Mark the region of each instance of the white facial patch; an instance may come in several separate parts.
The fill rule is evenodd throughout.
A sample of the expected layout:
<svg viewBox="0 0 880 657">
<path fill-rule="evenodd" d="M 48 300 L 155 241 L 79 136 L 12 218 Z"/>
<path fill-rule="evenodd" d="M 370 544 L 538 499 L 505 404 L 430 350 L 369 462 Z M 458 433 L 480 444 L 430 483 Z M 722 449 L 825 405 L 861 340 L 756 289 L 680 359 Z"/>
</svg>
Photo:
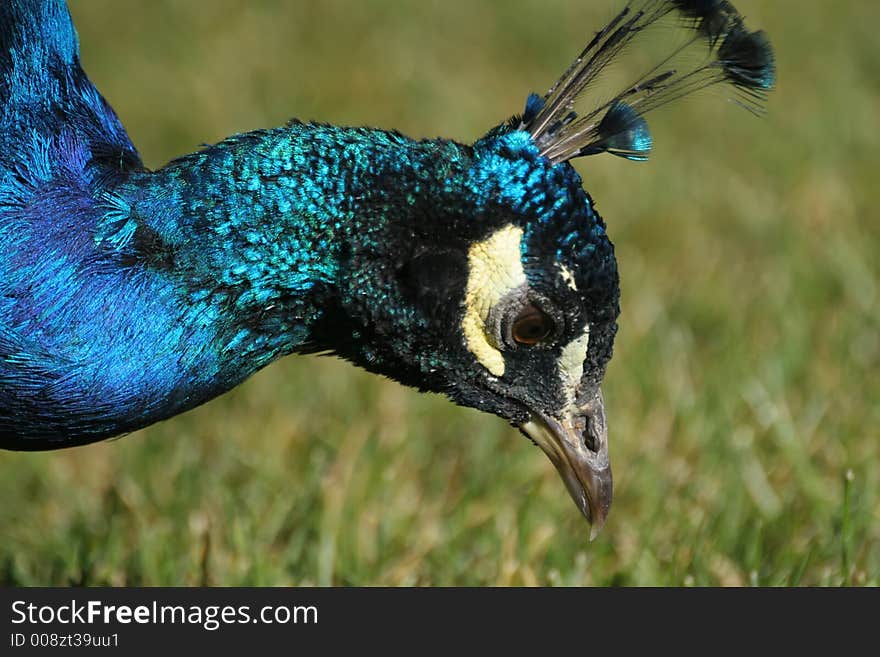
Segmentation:
<svg viewBox="0 0 880 657">
<path fill-rule="evenodd" d="M 589 346 L 589 324 L 586 324 L 581 335 L 568 343 L 562 351 L 557 362 L 561 386 L 568 398 L 568 404 L 573 406 L 576 396 L 576 387 L 580 383 L 583 373 L 583 368 Z"/>
<path fill-rule="evenodd" d="M 564 280 L 569 288 L 574 291 L 577 291 L 577 288 L 574 277 L 570 270 L 563 264 L 559 263 L 560 271 L 562 279 Z"/>
<path fill-rule="evenodd" d="M 489 313 L 509 292 L 526 284 L 526 279 L 521 258 L 521 245 L 523 229 L 508 224 L 494 233 L 486 239 L 471 246 L 468 255 L 469 272 L 465 300 L 465 310 L 462 327 L 468 349 L 489 372 L 498 377 L 504 376 L 505 366 L 503 355 L 487 329 Z"/>
</svg>

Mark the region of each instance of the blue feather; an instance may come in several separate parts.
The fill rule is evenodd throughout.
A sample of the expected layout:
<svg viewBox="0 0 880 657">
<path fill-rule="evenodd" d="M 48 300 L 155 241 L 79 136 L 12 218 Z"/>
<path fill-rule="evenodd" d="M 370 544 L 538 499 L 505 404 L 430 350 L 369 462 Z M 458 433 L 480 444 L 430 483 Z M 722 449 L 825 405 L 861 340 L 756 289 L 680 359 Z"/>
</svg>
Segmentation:
<svg viewBox="0 0 880 657">
<path fill-rule="evenodd" d="M 596 143 L 582 149 L 579 155 L 584 156 L 605 152 L 634 161 L 647 161 L 653 142 L 647 122 L 631 105 L 620 101 L 610 108 L 598 126 Z"/>
</svg>

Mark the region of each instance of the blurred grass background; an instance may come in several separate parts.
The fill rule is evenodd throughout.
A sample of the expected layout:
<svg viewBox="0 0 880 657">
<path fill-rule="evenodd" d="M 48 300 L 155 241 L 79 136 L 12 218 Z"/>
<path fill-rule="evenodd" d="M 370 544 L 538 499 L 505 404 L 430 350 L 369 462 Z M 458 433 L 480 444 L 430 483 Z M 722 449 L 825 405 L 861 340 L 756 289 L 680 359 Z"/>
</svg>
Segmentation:
<svg viewBox="0 0 880 657">
<path fill-rule="evenodd" d="M 761 121 L 708 93 L 654 115 L 655 157 L 645 166 L 601 156 L 578 164 L 617 245 L 623 288 L 621 328 L 605 387 L 616 489 L 610 522 L 595 543 L 547 459 L 502 421 L 396 385 L 332 359 L 296 356 L 277 363 L 218 401 L 118 441 L 53 453 L 0 453 L 0 583 L 30 585 L 350 584 L 369 585 L 880 585 L 880 291 L 880 189 L 876 183 L 880 137 L 880 10 L 874 2 L 808 3 L 737 0 L 750 25 L 768 30 L 777 51 L 780 82 Z M 160 1 L 70 0 L 86 70 L 116 109 L 149 167 L 235 132 L 280 124 L 291 117 L 398 129 L 408 134 L 471 140 L 522 107 L 526 92 L 545 89 L 620 3 L 616 0 L 368 1 L 277 2 L 268 0 Z"/>
</svg>

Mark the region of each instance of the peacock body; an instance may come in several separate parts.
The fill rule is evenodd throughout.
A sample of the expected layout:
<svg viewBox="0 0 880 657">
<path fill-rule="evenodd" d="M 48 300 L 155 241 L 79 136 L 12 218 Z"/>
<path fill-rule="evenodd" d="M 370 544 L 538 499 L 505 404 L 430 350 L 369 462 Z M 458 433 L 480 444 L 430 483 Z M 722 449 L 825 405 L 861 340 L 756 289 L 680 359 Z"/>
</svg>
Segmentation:
<svg viewBox="0 0 880 657">
<path fill-rule="evenodd" d="M 444 393 L 457 403 L 492 412 L 519 427 L 549 455 L 583 514 L 600 526 L 611 502 L 611 478 L 600 386 L 612 349 L 619 309 L 617 263 L 603 222 L 570 159 L 602 152 L 643 160 L 652 146 L 643 114 L 678 96 L 719 81 L 734 84 L 740 103 L 755 111 L 773 81 L 773 54 L 762 33 L 749 32 L 729 1 L 633 0 L 595 38 L 546 96 L 530 96 L 524 113 L 494 128 L 472 145 L 444 139 L 416 141 L 395 132 L 294 121 L 283 127 L 237 135 L 152 171 L 145 168 L 119 121 L 79 66 L 77 36 L 63 0 L 7 0 L 0 5 L 0 374 L 0 447 L 22 450 L 49 449 L 93 442 L 147 426 L 219 396 L 282 355 L 328 352 L 421 390 Z M 640 33 L 672 20 L 691 35 L 685 47 L 706 54 L 688 69 L 670 68 L 665 61 L 589 113 L 575 105 L 600 71 Z"/>
</svg>

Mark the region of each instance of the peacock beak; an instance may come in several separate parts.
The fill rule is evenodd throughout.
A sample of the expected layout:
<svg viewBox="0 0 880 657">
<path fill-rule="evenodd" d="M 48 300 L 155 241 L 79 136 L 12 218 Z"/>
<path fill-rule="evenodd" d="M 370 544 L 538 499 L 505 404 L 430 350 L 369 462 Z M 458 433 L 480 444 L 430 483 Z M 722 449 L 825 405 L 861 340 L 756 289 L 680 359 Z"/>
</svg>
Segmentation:
<svg viewBox="0 0 880 657">
<path fill-rule="evenodd" d="M 607 447 L 607 428 L 601 392 L 597 390 L 595 396 L 585 403 L 576 404 L 558 420 L 541 413 L 533 412 L 531 419 L 520 427 L 523 432 L 542 448 L 557 469 L 575 503 L 592 526 L 590 539 L 595 539 L 605 522 L 612 502 L 612 476 Z"/>
</svg>

